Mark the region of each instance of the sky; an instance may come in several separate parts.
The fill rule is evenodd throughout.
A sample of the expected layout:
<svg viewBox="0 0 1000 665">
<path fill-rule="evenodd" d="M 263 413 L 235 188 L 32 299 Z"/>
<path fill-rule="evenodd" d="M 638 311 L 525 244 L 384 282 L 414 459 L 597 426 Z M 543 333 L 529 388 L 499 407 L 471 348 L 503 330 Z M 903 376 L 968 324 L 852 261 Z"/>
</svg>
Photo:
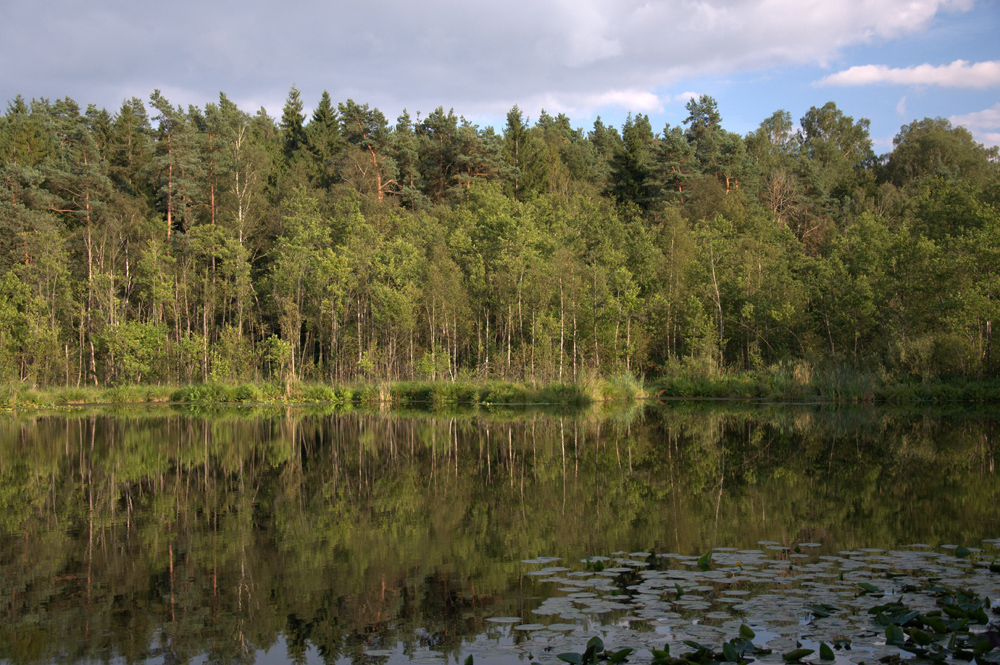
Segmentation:
<svg viewBox="0 0 1000 665">
<path fill-rule="evenodd" d="M 365 0 L 171 0 L 0 0 L 0 104 L 15 98 L 71 98 L 84 107 L 92 103 L 113 113 L 132 96 L 147 101 L 155 88 L 174 104 L 203 106 L 218 100 L 220 91 L 251 114 L 262 107 L 278 119 L 292 85 L 310 110 L 325 89 L 335 102 L 350 99 L 379 108 L 391 122 L 406 108 L 415 119 L 443 106 L 479 125 L 502 129 L 507 111 L 516 104 L 533 122 L 541 111 L 567 114 L 573 126 L 589 131 L 597 117 L 619 127 L 629 112 L 647 114 L 655 131 L 683 123 L 689 98 L 708 94 L 717 101 L 724 129 L 746 135 L 777 110 L 787 110 L 796 122 L 808 109 L 832 101 L 853 119 L 868 118 L 876 153 L 888 152 L 902 125 L 926 117 L 943 117 L 968 128 L 984 145 L 1000 145 L 1000 0 L 463 0 Z"/>
</svg>

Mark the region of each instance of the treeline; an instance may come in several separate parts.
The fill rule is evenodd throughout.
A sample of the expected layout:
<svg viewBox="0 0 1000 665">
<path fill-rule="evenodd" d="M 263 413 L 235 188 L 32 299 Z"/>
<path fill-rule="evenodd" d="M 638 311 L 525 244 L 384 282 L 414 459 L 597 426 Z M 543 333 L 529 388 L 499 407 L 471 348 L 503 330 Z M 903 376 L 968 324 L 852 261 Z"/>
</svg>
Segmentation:
<svg viewBox="0 0 1000 665">
<path fill-rule="evenodd" d="M 656 133 L 645 115 L 630 116 L 620 129 L 596 121 L 589 133 L 543 111 L 534 124 L 515 106 L 501 134 L 440 109 L 414 119 L 405 111 L 392 126 L 379 110 L 349 100 L 335 105 L 325 92 L 308 118 L 298 91 L 292 87 L 280 119 L 244 112 L 224 95 L 203 107 L 177 108 L 156 90 L 147 105 L 134 97 L 113 113 L 69 100 L 12 100 L 0 124 L 0 379 L 42 386 L 144 382 L 331 381 L 482 378 L 546 382 L 580 381 L 607 374 L 712 376 L 724 371 L 781 369 L 805 376 L 843 367 L 899 380 L 995 375 L 1000 360 L 991 348 L 1000 272 L 1000 183 L 997 153 L 943 119 L 925 119 L 902 127 L 890 154 L 875 155 L 866 120 L 847 117 L 832 103 L 810 109 L 796 124 L 780 110 L 745 137 L 725 130 L 715 100 L 705 95 L 688 103 L 686 121 Z"/>
</svg>

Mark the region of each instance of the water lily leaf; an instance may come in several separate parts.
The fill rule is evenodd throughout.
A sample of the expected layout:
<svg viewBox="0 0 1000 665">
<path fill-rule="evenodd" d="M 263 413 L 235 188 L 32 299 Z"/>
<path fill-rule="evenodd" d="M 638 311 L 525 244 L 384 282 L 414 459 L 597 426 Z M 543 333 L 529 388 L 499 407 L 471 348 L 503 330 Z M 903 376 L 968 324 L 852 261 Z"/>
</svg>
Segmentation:
<svg viewBox="0 0 1000 665">
<path fill-rule="evenodd" d="M 835 654 L 833 650 L 830 646 L 825 643 L 821 643 L 819 652 L 820 654 L 820 658 L 824 660 L 831 660 L 835 659 Z"/>
<path fill-rule="evenodd" d="M 474 659 L 472 654 L 471 654 L 469 655 L 468 655 L 464 662 L 464 665 L 474 665 Z"/>
<path fill-rule="evenodd" d="M 947 604 L 942 604 L 942 608 L 946 614 L 947 614 L 952 618 L 957 619 L 968 618 L 968 613 L 964 610 L 957 606 L 945 603 Z"/>
<path fill-rule="evenodd" d="M 793 662 L 798 661 L 806 656 L 811 655 L 815 651 L 811 649 L 799 648 L 783 654 L 782 658 L 787 662 Z"/>
<path fill-rule="evenodd" d="M 583 665 L 583 660 L 581 654 L 571 652 L 567 653 L 558 654 L 557 658 L 565 662 L 570 663 L 573 665 Z"/>
<path fill-rule="evenodd" d="M 934 630 L 935 632 L 943 634 L 948 632 L 947 626 L 939 617 L 923 615 L 920 618 L 921 622 L 926 626 Z"/>
<path fill-rule="evenodd" d="M 727 642 L 722 644 L 722 652 L 725 662 L 739 662 L 740 657 L 735 648 L 731 644 Z"/>
<path fill-rule="evenodd" d="M 906 631 L 914 642 L 921 646 L 928 646 L 933 642 L 933 638 L 928 634 L 917 628 L 908 628 Z"/>
<path fill-rule="evenodd" d="M 625 662 L 627 656 L 634 650 L 631 648 L 624 648 L 609 654 L 608 659 L 610 663 L 618 663 Z"/>
<path fill-rule="evenodd" d="M 825 604 L 811 604 L 806 606 L 816 618 L 826 618 L 837 612 L 841 611 L 840 608 Z"/>
<path fill-rule="evenodd" d="M 603 652 L 605 648 L 604 644 L 601 638 L 597 636 L 590 638 L 587 644 L 587 649 L 593 649 L 594 652 Z"/>
<path fill-rule="evenodd" d="M 740 635 L 748 639 L 752 639 L 756 636 L 754 631 L 745 623 L 740 625 L 739 630 Z"/>
<path fill-rule="evenodd" d="M 968 557 L 972 553 L 970 549 L 964 546 L 959 546 L 954 553 L 956 557 L 960 558 L 964 558 Z"/>
<path fill-rule="evenodd" d="M 899 626 L 895 624 L 891 624 L 886 627 L 885 633 L 888 644 L 901 644 L 905 642 L 905 634 Z"/>
<path fill-rule="evenodd" d="M 879 588 L 867 582 L 862 582 L 858 584 L 864 593 L 875 593 L 879 592 Z"/>
<path fill-rule="evenodd" d="M 994 645 L 990 639 L 983 639 L 976 642 L 973 649 L 973 655 L 977 658 L 985 654 L 994 648 Z"/>
</svg>

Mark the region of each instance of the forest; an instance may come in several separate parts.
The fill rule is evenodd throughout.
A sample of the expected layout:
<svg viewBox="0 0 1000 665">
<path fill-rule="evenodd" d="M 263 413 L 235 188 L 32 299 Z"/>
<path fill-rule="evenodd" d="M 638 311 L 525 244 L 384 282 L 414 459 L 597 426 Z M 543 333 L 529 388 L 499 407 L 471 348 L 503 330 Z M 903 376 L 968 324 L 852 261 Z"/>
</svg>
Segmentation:
<svg viewBox="0 0 1000 665">
<path fill-rule="evenodd" d="M 717 102 L 709 95 L 691 99 L 683 125 L 654 130 L 647 115 L 630 114 L 620 129 L 597 120 L 587 132 L 562 114 L 529 118 L 515 105 L 501 131 L 480 127 L 442 108 L 389 122 L 377 108 L 324 94 L 308 115 L 300 92 L 292 86 L 280 119 L 240 109 L 223 94 L 203 107 L 175 107 L 157 90 L 145 101 L 132 97 L 113 113 L 67 99 L 10 100 L 0 123 L 0 382 L 52 386 L 300 381 L 502 380 L 541 384 L 584 382 L 600 377 L 716 376 L 736 372 L 790 371 L 807 377 L 838 371 L 866 372 L 900 382 L 995 378 L 1000 361 L 991 340 L 1000 294 L 1000 164 L 997 148 L 983 147 L 967 130 L 938 117 L 902 126 L 889 153 L 875 154 L 867 120 L 848 117 L 832 102 L 810 109 L 797 121 L 780 109 L 745 136 L 725 130 Z"/>
</svg>

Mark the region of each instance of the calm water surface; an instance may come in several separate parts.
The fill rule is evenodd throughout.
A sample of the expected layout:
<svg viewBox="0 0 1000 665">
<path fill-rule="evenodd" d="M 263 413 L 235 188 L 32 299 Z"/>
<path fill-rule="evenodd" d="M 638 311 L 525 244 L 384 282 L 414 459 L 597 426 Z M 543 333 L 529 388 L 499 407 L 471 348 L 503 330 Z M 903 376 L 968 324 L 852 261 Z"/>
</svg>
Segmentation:
<svg viewBox="0 0 1000 665">
<path fill-rule="evenodd" d="M 696 639 L 720 641 L 747 621 L 775 651 L 795 642 L 852 634 L 861 648 L 837 654 L 844 664 L 876 656 L 885 645 L 865 638 L 864 612 L 814 620 L 809 602 L 849 606 L 860 579 L 891 587 L 896 572 L 924 569 L 998 595 L 984 566 L 997 554 L 999 485 L 996 472 L 998 416 L 979 413 L 909 414 L 885 411 L 676 403 L 604 412 L 567 413 L 466 411 L 452 414 L 374 413 L 278 408 L 199 410 L 173 408 L 87 410 L 7 417 L 0 430 L 0 663 L 461 662 L 471 653 L 478 663 L 552 662 L 559 651 L 579 650 L 592 634 L 640 650 Z M 695 560 L 714 548 L 711 571 L 701 572 Z M 955 545 L 973 549 L 970 558 L 953 557 Z"/>
</svg>

